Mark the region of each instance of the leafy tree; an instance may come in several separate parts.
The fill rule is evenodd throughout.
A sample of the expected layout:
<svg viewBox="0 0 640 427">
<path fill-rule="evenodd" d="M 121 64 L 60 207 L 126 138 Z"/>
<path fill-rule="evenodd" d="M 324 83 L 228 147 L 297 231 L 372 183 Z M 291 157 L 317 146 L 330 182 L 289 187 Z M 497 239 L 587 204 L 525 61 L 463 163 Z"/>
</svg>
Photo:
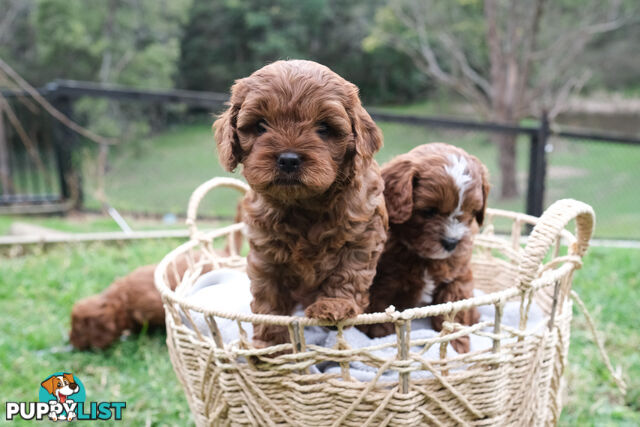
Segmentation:
<svg viewBox="0 0 640 427">
<path fill-rule="evenodd" d="M 637 53 L 640 42 L 640 19 L 635 22 L 617 31 L 603 34 L 590 45 L 581 59 L 580 64 L 592 70 L 594 74 L 593 78 L 589 85 L 594 84 L 601 89 L 624 90 L 630 88 L 640 89 L 640 74 L 638 70 L 638 57 Z"/>
<path fill-rule="evenodd" d="M 392 46 L 410 56 L 419 69 L 442 85 L 462 94 L 484 118 L 505 123 L 518 123 L 522 118 L 545 111 L 552 117 L 561 111 L 569 94 L 581 88 L 589 75 L 576 67 L 579 57 L 596 36 L 615 30 L 632 19 L 637 10 L 633 3 L 616 0 L 559 0 L 551 2 L 544 0 L 518 0 L 508 1 L 486 0 L 459 0 L 444 2 L 433 0 L 393 0 L 377 14 L 377 23 L 368 41 L 372 45 Z M 515 137 L 510 135 L 496 136 L 501 172 L 501 196 L 506 198 L 518 195 L 515 166 L 516 152 Z M 626 3 L 633 7 L 624 13 Z"/>
<path fill-rule="evenodd" d="M 371 29 L 376 8 L 381 4 L 380 0 L 369 2 L 356 2 L 345 0 L 309 0 L 305 1 L 289 0 L 272 1 L 254 0 L 222 0 L 215 2 L 204 0 L 194 0 L 181 44 L 178 85 L 192 90 L 227 91 L 233 80 L 247 75 L 266 64 L 279 59 L 295 58 L 310 59 L 323 63 L 361 87 L 363 94 L 374 100 L 394 100 L 412 98 L 422 94 L 428 86 L 425 78 L 416 70 L 409 57 L 404 54 L 385 47 L 367 50 L 363 49 L 363 41 Z"/>
<path fill-rule="evenodd" d="M 35 46 L 35 39 L 34 29 L 30 18 L 36 6 L 34 0 L 0 0 L 0 57 L 5 59 L 9 63 L 15 64 L 15 68 L 26 78 L 33 80 L 37 74 L 38 68 L 36 63 Z M 0 82 L 1 86 L 7 82 Z"/>
<path fill-rule="evenodd" d="M 182 26 L 190 0 L 107 0 L 88 3 L 81 0 L 36 0 L 32 14 L 33 28 L 39 73 L 34 83 L 41 84 L 57 78 L 96 81 L 104 83 L 118 83 L 137 87 L 158 88 L 171 87 L 176 70 Z M 146 133 L 149 128 L 148 111 L 142 106 L 135 106 L 106 100 L 84 99 L 74 105 L 76 114 L 93 129 L 101 134 L 121 138 L 125 138 Z"/>
<path fill-rule="evenodd" d="M 47 73 L 45 79 L 64 78 L 128 84 L 140 87 L 166 87 L 171 85 L 179 50 L 179 40 L 181 36 L 181 26 L 189 0 L 160 1 L 152 0 L 111 0 L 92 2 L 90 9 L 87 2 L 79 0 L 38 0 L 35 15 L 36 42 L 41 69 Z"/>
</svg>

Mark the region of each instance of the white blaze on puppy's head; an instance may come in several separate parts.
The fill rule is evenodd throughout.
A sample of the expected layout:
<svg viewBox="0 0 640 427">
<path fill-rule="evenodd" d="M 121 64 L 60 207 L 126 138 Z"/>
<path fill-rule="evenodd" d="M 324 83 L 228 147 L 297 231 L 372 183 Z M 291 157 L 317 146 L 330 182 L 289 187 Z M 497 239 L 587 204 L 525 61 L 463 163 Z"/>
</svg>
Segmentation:
<svg viewBox="0 0 640 427">
<path fill-rule="evenodd" d="M 464 200 L 464 195 L 467 189 L 471 185 L 472 178 L 469 173 L 467 161 L 463 156 L 451 154 L 448 157 L 450 164 L 445 166 L 445 170 L 451 177 L 457 188 L 458 194 L 458 201 L 456 209 L 449 215 L 448 222 L 446 229 L 446 238 L 460 240 L 468 231 L 468 227 L 457 219 L 462 213 L 462 204 Z"/>
</svg>

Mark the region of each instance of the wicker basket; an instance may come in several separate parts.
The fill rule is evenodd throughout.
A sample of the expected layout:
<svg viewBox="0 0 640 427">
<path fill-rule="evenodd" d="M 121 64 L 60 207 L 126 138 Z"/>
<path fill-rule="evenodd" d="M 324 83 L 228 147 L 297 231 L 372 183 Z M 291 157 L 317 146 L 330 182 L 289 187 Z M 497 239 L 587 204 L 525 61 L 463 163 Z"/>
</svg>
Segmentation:
<svg viewBox="0 0 640 427">
<path fill-rule="evenodd" d="M 557 423 L 561 408 L 562 376 L 567 360 L 572 312 L 570 294 L 573 272 L 580 266 L 594 226 L 594 213 L 590 206 L 574 200 L 560 200 L 547 209 L 540 219 L 522 214 L 492 209 L 488 210 L 484 228 L 476 238 L 473 265 L 475 287 L 487 293 L 483 296 L 462 301 L 395 312 L 362 315 L 339 324 L 337 343 L 333 349 L 305 344 L 305 327 L 320 324 L 317 320 L 298 317 L 229 313 L 214 311 L 190 302 L 183 295 L 207 267 L 245 269 L 246 261 L 233 246 L 232 235 L 242 229 L 242 223 L 207 232 L 198 231 L 195 224 L 197 207 L 206 193 L 216 187 L 225 186 L 247 191 L 247 185 L 235 179 L 216 178 L 199 187 L 190 198 L 187 220 L 193 237 L 165 256 L 154 274 L 166 308 L 167 342 L 171 361 L 185 392 L 197 425 L 345 425 L 349 426 L 422 425 L 547 425 Z M 452 320 L 458 310 L 484 305 L 495 306 L 495 320 L 468 327 L 448 321 L 439 337 L 425 340 L 412 339 L 410 320 L 443 314 Z M 385 359 L 376 356 L 373 348 L 352 348 L 343 336 L 343 329 L 353 324 L 395 322 L 398 339 L 393 344 L 395 356 Z M 265 349 L 254 349 L 242 326 L 244 322 L 286 325 L 289 329 L 292 343 Z M 472 334 L 489 337 L 493 344 L 489 349 L 450 357 L 445 356 L 447 343 L 454 338 Z M 376 368 L 378 373 L 371 382 L 358 381 L 350 376 L 349 365 L 354 360 Z M 241 338 L 227 344 L 216 323 L 221 318 L 236 320 Z M 508 327 L 502 320 L 503 307 L 510 301 L 519 302 L 520 327 Z M 532 332 L 525 328 L 532 302 L 544 312 L 545 326 Z M 170 277 L 177 278 L 176 260 L 186 257 L 190 265 L 175 293 L 167 285 Z M 311 374 L 308 367 L 329 361 L 340 364 L 342 374 Z M 211 334 L 202 334 L 193 322 L 191 312 L 203 313 Z M 231 243 L 231 256 L 221 257 L 213 250 L 226 239 Z M 441 358 L 429 359 L 415 347 L 426 349 L 434 346 L 440 349 Z M 510 236 L 493 233 L 498 224 L 511 228 Z M 521 236 L 528 224 L 536 225 L 523 246 Z M 390 370 L 398 373 L 393 381 L 381 381 L 381 374 Z M 564 229 L 573 218 L 576 224 L 576 237 Z M 429 371 L 431 375 L 417 379 L 410 373 L 417 370 Z M 560 245 L 561 237 L 569 248 Z"/>
</svg>

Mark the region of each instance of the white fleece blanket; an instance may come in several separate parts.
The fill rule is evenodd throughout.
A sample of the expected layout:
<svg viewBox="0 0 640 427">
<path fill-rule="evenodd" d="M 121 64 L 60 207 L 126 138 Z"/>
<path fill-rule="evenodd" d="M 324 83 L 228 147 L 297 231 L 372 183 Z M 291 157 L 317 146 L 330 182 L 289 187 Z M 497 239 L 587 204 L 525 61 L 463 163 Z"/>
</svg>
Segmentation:
<svg viewBox="0 0 640 427">
<path fill-rule="evenodd" d="M 214 310 L 230 313 L 251 313 L 250 306 L 251 296 L 249 279 L 245 273 L 229 269 L 220 269 L 205 274 L 199 278 L 191 289 L 187 291 L 185 296 L 192 302 Z M 344 337 L 352 348 L 361 348 L 396 342 L 397 338 L 395 334 L 380 338 L 370 338 L 356 328 L 349 328 L 344 331 Z M 330 347 L 335 345 L 337 332 L 321 327 L 307 327 L 304 332 L 307 345 Z M 437 337 L 439 333 L 433 330 L 429 319 L 412 320 L 411 333 L 412 340 Z M 229 343 L 239 339 L 239 331 L 236 321 L 216 317 L 216 320 L 224 342 Z M 377 371 L 374 367 L 356 361 L 350 363 L 350 375 L 361 381 L 369 381 L 375 376 Z M 502 324 L 517 328 L 520 319 L 518 302 L 507 302 L 503 311 Z M 538 306 L 533 303 L 528 317 L 527 330 L 532 331 L 544 326 L 544 315 Z M 470 337 L 470 351 L 474 352 L 491 348 L 493 340 L 473 334 Z M 342 373 L 337 363 L 325 362 L 311 367 L 312 373 Z M 209 329 L 202 314 L 192 311 L 190 315 L 198 328 L 203 334 L 210 335 Z M 494 321 L 494 305 L 478 307 L 481 317 L 480 322 Z M 440 345 L 433 345 L 423 357 L 429 359 L 440 359 Z M 397 352 L 395 348 L 389 347 L 372 352 L 378 356 L 384 358 L 392 357 Z M 397 379 L 397 371 L 388 370 L 379 379 L 384 381 Z M 412 378 L 422 378 L 431 376 L 430 372 L 423 370 L 416 370 L 411 373 Z M 243 327 L 250 338 L 253 332 L 251 323 L 243 323 Z M 458 355 L 451 345 L 447 346 L 447 357 Z M 299 316 L 305 316 L 301 308 L 293 314 Z M 485 294 L 479 290 L 475 290 L 473 295 L 478 296 Z M 412 351 L 419 352 L 419 348 L 413 347 Z M 487 332 L 493 332 L 491 327 Z"/>
</svg>

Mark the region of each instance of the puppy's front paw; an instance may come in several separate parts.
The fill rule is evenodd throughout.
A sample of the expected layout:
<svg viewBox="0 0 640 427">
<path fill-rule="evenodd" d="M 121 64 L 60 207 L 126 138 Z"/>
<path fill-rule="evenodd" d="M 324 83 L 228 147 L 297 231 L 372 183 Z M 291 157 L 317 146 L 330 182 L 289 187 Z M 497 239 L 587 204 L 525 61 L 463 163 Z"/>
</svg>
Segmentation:
<svg viewBox="0 0 640 427">
<path fill-rule="evenodd" d="M 353 300 L 342 298 L 320 298 L 305 309 L 305 315 L 308 317 L 335 322 L 356 316 L 362 312 Z"/>
<path fill-rule="evenodd" d="M 470 341 L 469 336 L 464 336 L 459 338 L 458 338 L 451 341 L 451 344 L 457 353 L 461 354 L 462 353 L 468 353 L 470 349 Z"/>
<path fill-rule="evenodd" d="M 375 324 L 369 325 L 365 333 L 371 338 L 383 337 L 391 334 L 395 333 L 395 328 L 393 323 L 383 323 L 379 324 Z"/>
<path fill-rule="evenodd" d="M 254 338 L 252 340 L 252 344 L 254 348 L 258 349 L 262 349 L 270 346 L 274 344 L 272 343 L 258 339 Z"/>
<path fill-rule="evenodd" d="M 472 308 L 468 310 L 469 322 L 464 324 L 472 325 L 478 323 L 480 320 L 480 314 L 477 309 L 476 307 L 472 307 Z"/>
<path fill-rule="evenodd" d="M 260 324 L 254 326 L 254 332 L 252 342 L 254 347 L 260 349 L 280 344 L 288 343 L 289 339 L 288 329 L 286 327 L 275 325 L 268 325 Z"/>
</svg>

